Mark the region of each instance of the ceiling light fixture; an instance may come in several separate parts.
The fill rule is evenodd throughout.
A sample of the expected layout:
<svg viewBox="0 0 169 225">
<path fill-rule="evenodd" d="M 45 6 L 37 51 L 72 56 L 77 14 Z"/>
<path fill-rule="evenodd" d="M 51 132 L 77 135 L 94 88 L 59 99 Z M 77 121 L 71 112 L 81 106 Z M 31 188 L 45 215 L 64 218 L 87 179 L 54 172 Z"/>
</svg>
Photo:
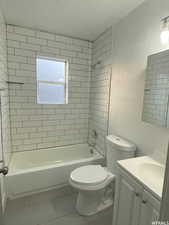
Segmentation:
<svg viewBox="0 0 169 225">
<path fill-rule="evenodd" d="M 161 40 L 162 44 L 166 44 L 169 43 L 169 15 L 167 18 L 166 16 L 163 20 L 162 18 L 162 27 L 161 36 Z"/>
</svg>

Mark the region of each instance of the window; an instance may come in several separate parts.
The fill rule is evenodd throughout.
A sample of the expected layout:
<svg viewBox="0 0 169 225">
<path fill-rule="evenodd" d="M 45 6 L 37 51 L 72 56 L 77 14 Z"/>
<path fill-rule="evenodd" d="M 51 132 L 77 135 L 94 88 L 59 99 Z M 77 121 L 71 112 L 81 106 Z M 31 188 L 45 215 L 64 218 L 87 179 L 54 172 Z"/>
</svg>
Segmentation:
<svg viewBox="0 0 169 225">
<path fill-rule="evenodd" d="M 36 63 L 37 69 L 37 103 L 40 104 L 66 104 L 67 102 L 68 83 L 67 80 L 68 66 L 68 62 L 65 60 L 61 60 L 53 58 L 37 57 Z"/>
</svg>

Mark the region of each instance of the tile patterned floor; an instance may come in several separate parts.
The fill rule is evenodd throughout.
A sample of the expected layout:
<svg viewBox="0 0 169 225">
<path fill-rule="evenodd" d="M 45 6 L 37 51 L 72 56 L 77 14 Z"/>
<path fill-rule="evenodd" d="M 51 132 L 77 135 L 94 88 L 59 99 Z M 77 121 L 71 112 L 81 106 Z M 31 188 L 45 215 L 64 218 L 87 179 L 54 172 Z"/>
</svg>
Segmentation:
<svg viewBox="0 0 169 225">
<path fill-rule="evenodd" d="M 28 197 L 18 199 L 8 202 L 5 217 L 5 225 L 112 225 L 112 208 L 110 208 L 101 212 L 96 215 L 88 217 L 85 217 L 78 215 L 75 209 L 75 205 L 77 194 L 72 191 L 72 189 L 66 187 L 56 191 L 51 191 L 35 195 Z"/>
</svg>

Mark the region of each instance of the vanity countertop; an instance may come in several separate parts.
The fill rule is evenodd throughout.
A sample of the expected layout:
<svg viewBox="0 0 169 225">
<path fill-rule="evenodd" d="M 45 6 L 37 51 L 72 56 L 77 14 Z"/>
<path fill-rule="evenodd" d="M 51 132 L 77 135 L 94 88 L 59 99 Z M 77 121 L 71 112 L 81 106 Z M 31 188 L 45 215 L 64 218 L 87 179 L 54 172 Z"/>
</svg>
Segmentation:
<svg viewBox="0 0 169 225">
<path fill-rule="evenodd" d="M 139 157 L 128 159 L 118 161 L 118 165 L 130 174 L 137 180 L 149 191 L 157 198 L 160 200 L 161 200 L 162 196 L 163 186 L 165 170 L 165 168 L 164 164 L 161 164 L 150 157 L 146 156 L 142 156 L 144 157 Z"/>
</svg>

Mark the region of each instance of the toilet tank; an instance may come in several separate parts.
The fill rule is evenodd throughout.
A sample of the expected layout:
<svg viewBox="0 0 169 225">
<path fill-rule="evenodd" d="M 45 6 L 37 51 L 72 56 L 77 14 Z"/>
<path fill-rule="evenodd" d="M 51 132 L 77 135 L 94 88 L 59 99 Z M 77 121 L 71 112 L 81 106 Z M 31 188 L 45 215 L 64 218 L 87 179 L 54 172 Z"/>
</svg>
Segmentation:
<svg viewBox="0 0 169 225">
<path fill-rule="evenodd" d="M 117 169 L 117 163 L 115 163 L 119 160 L 121 160 L 129 158 L 135 157 L 136 147 L 136 145 L 129 141 L 125 139 L 118 136 L 112 135 L 110 135 L 106 137 L 106 148 L 107 146 L 106 158 L 107 166 L 108 170 L 114 174 L 116 174 Z"/>
</svg>

